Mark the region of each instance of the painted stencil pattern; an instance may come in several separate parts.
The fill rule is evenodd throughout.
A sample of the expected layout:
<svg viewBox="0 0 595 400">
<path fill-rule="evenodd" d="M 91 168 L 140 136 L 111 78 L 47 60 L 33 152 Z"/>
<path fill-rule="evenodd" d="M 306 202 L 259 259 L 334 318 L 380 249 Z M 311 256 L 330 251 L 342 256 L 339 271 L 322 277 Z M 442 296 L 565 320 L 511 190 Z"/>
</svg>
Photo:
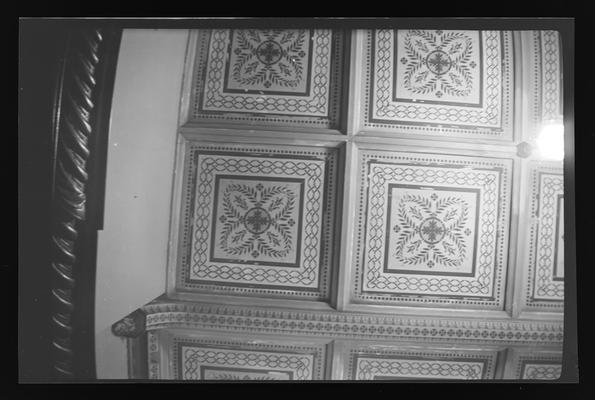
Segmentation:
<svg viewBox="0 0 595 400">
<path fill-rule="evenodd" d="M 242 153 L 206 146 L 199 146 L 188 151 L 186 179 L 187 185 L 184 202 L 185 212 L 183 247 L 178 285 L 194 290 L 226 290 L 230 293 L 265 294 L 274 290 L 285 295 L 320 297 L 327 293 L 331 256 L 322 242 L 328 242 L 333 218 L 336 152 L 331 149 L 308 151 L 309 155 L 295 156 L 295 150 L 289 154 L 269 148 L 244 148 Z"/>
<path fill-rule="evenodd" d="M 559 378 L 561 374 L 562 366 L 561 364 L 532 363 L 528 362 L 523 365 L 523 369 L 521 379 L 542 380 L 554 380 Z"/>
<path fill-rule="evenodd" d="M 473 103 L 479 103 L 480 58 L 479 53 L 480 45 L 478 32 L 409 30 L 411 31 L 398 31 L 397 39 L 396 90 L 398 98 L 416 97 L 433 100 L 446 100 Z"/>
<path fill-rule="evenodd" d="M 554 31 L 539 31 L 540 37 L 542 61 L 542 81 L 543 85 L 542 100 L 542 120 L 561 119 L 562 115 L 561 98 L 561 69 L 560 60 L 561 58 L 558 32 Z"/>
<path fill-rule="evenodd" d="M 237 30 L 233 31 L 231 45 L 232 51 L 230 57 L 226 89 L 285 91 L 293 91 L 297 93 L 306 93 L 309 69 L 308 65 L 311 34 L 306 30 Z"/>
<path fill-rule="evenodd" d="M 225 374 L 238 376 L 237 367 L 248 367 L 246 372 L 253 371 L 251 375 L 239 375 L 245 377 L 254 378 L 267 376 L 292 378 L 295 373 L 295 380 L 312 379 L 313 355 L 254 351 L 231 350 L 214 348 L 182 347 L 182 379 L 189 380 L 197 380 L 215 376 L 220 379 L 225 378 Z M 215 373 L 208 367 L 218 367 L 222 367 Z M 253 372 L 263 371 L 258 375 Z M 270 374 L 271 370 L 278 374 Z"/>
<path fill-rule="evenodd" d="M 221 202 L 215 214 L 215 237 L 214 256 L 219 259 L 226 258 L 240 260 L 247 258 L 284 262 L 288 261 L 298 266 L 299 228 L 303 180 L 269 181 L 263 181 L 247 179 L 243 180 L 233 179 L 218 179 Z"/>
<path fill-rule="evenodd" d="M 511 121 L 512 99 L 511 91 L 512 63 L 511 39 L 510 32 L 490 31 L 427 30 L 380 30 L 370 31 L 368 38 L 370 62 L 367 66 L 367 77 L 365 115 L 364 125 L 373 128 L 390 128 L 397 126 L 405 128 L 416 134 L 436 134 L 435 127 L 440 126 L 440 134 L 467 136 L 482 134 L 505 138 L 511 137 Z"/>
<path fill-rule="evenodd" d="M 360 198 L 360 219 L 365 221 L 365 236 L 360 235 L 362 263 L 361 278 L 354 280 L 358 299 L 375 303 L 396 302 L 419 302 L 440 304 L 441 300 L 466 304 L 502 305 L 503 267 L 506 261 L 497 250 L 506 244 L 503 233 L 507 228 L 509 193 L 507 182 L 510 171 L 509 161 L 491 161 L 491 167 L 473 165 L 480 159 L 469 160 L 464 169 L 445 158 L 442 165 L 431 166 L 423 164 L 428 160 L 437 163 L 437 159 L 411 156 L 399 153 L 386 158 L 400 161 L 387 161 L 379 154 L 363 154 L 360 186 L 367 189 Z M 463 299 L 476 297 L 473 303 Z"/>
<path fill-rule="evenodd" d="M 396 218 L 391 219 L 392 230 L 396 233 L 394 248 L 394 257 L 400 264 L 408 266 L 416 266 L 423 265 L 430 269 L 438 267 L 448 270 L 448 267 L 460 268 L 467 258 L 467 253 L 472 252 L 474 244 L 471 235 L 474 231 L 473 221 L 470 212 L 470 205 L 465 198 L 448 195 L 438 195 L 435 190 L 430 195 L 427 190 L 423 191 L 419 190 L 420 194 L 413 194 L 409 191 L 405 191 L 398 202 Z M 399 191 L 395 190 L 392 198 L 399 196 Z"/>
<path fill-rule="evenodd" d="M 342 59 L 342 34 L 324 29 L 213 29 L 199 34 L 194 94 L 193 119 L 205 118 L 238 123 L 245 121 L 256 121 L 287 125 L 299 125 L 308 122 L 308 126 L 331 128 L 337 123 L 337 106 L 340 95 L 339 85 Z"/>
<path fill-rule="evenodd" d="M 324 346 L 297 345 L 280 343 L 269 343 L 254 344 L 238 340 L 209 338 L 197 339 L 175 338 L 173 352 L 173 374 L 175 379 L 192 380 L 304 380 L 320 379 L 324 376 L 323 364 L 325 356 Z"/>
<path fill-rule="evenodd" d="M 510 359 L 509 368 L 504 376 L 508 379 L 539 380 L 555 380 L 560 378 L 562 371 L 562 352 L 556 351 L 539 351 L 525 349 L 513 351 L 510 355 Z"/>
<path fill-rule="evenodd" d="M 420 351 L 410 350 L 393 350 L 369 351 L 354 350 L 350 353 L 348 369 L 350 375 L 348 379 L 366 380 L 430 379 L 450 379 L 461 380 L 493 378 L 495 362 L 498 353 L 488 352 L 483 353 L 454 351 L 448 352 L 429 350 Z"/>
<path fill-rule="evenodd" d="M 204 375 L 204 380 L 223 380 L 240 381 L 253 380 L 260 381 L 283 380 L 288 380 L 292 376 L 287 373 L 271 372 L 265 373 L 255 372 L 248 370 L 226 369 L 222 370 L 212 370 L 206 369 Z"/>
<path fill-rule="evenodd" d="M 554 308 L 562 308 L 564 298 L 564 183 L 562 171 L 558 168 L 534 167 L 532 171 L 532 212 L 533 222 L 531 226 L 529 239 L 530 243 L 527 272 L 528 270 L 526 305 L 531 306 Z"/>
<path fill-rule="evenodd" d="M 409 378 L 448 379 L 481 379 L 481 374 L 483 365 L 479 363 L 446 362 L 436 360 L 432 361 L 418 360 L 384 360 L 360 359 L 358 365 L 358 375 L 357 379 L 367 380 L 372 379 Z"/>
</svg>

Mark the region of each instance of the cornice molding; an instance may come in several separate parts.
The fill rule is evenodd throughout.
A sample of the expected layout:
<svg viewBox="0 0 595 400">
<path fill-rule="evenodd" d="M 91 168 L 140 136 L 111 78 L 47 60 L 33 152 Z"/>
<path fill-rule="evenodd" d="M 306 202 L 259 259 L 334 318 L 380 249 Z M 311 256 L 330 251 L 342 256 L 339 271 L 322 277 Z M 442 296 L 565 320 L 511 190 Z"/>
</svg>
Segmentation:
<svg viewBox="0 0 595 400">
<path fill-rule="evenodd" d="M 295 310 L 240 306 L 225 306 L 201 303 L 161 302 L 146 305 L 142 308 L 146 313 L 146 327 L 148 331 L 173 328 L 230 331 L 242 333 L 321 337 L 337 339 L 392 340 L 448 341 L 468 344 L 477 343 L 524 345 L 528 344 L 554 346 L 561 346 L 564 335 L 563 321 L 536 321 L 507 319 L 493 320 L 463 318 L 425 317 L 417 317 L 339 312 Z"/>
</svg>

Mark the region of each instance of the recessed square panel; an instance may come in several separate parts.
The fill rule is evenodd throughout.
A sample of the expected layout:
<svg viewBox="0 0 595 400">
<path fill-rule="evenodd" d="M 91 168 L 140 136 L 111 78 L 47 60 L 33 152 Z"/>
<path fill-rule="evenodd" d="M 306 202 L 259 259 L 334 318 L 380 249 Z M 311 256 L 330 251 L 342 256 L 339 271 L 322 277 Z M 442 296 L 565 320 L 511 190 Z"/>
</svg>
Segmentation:
<svg viewBox="0 0 595 400">
<path fill-rule="evenodd" d="M 230 51 L 226 64 L 223 93 L 246 93 L 287 94 L 308 96 L 310 92 L 312 49 L 314 31 L 309 30 L 231 30 Z"/>
<path fill-rule="evenodd" d="M 460 380 L 479 379 L 493 379 L 498 355 L 498 351 L 452 350 L 448 351 L 429 348 L 404 349 L 400 346 L 392 349 L 383 346 L 383 348 L 368 348 L 358 347 L 350 351 L 347 368 L 347 379 L 358 380 L 406 380 L 427 379 L 431 380 L 442 379 Z"/>
<path fill-rule="evenodd" d="M 363 150 L 360 157 L 359 233 L 356 238 L 356 261 L 354 285 L 354 300 L 359 303 L 406 305 L 452 305 L 498 309 L 503 307 L 504 280 L 506 273 L 506 250 L 509 221 L 511 160 L 427 154 L 371 151 Z"/>
<path fill-rule="evenodd" d="M 337 149 L 247 145 L 242 147 L 201 145 L 193 142 L 187 149 L 183 204 L 182 239 L 180 247 L 180 261 L 177 273 L 178 290 L 246 295 L 299 297 L 319 300 L 327 297 L 332 260 L 330 247 L 334 222 Z"/>
<path fill-rule="evenodd" d="M 240 380 L 244 381 L 253 380 L 262 381 L 285 380 L 313 380 L 324 379 L 325 374 L 326 344 L 298 342 L 278 340 L 261 340 L 257 343 L 248 338 L 237 338 L 226 335 L 213 336 L 201 335 L 200 337 L 175 334 L 171 340 L 171 349 L 172 371 L 173 379 L 186 380 Z"/>
<path fill-rule="evenodd" d="M 209 120 L 234 124 L 256 123 L 277 124 L 291 126 L 303 125 L 314 128 L 337 129 L 338 109 L 343 52 L 343 38 L 340 32 L 322 29 L 214 29 L 209 31 L 199 31 L 195 76 L 192 120 Z"/>
<path fill-rule="evenodd" d="M 388 195 L 390 199 L 387 211 L 387 233 L 385 257 L 385 272 L 424 274 L 440 274 L 466 276 L 473 276 L 475 272 L 475 261 L 477 250 L 477 229 L 479 222 L 479 211 L 478 202 L 481 190 L 471 188 L 459 190 L 454 190 L 439 186 L 428 186 L 401 184 L 388 184 Z"/>
<path fill-rule="evenodd" d="M 396 37 L 394 55 L 395 62 L 394 81 L 394 100 L 405 102 L 422 101 L 426 103 L 445 104 L 457 104 L 480 107 L 482 102 L 482 84 L 483 77 L 481 52 L 482 46 L 482 31 L 447 31 L 399 30 Z"/>
<path fill-rule="evenodd" d="M 564 292 L 564 181 L 561 167 L 552 163 L 535 163 L 530 166 L 531 186 L 531 221 L 527 226 L 529 241 L 528 251 L 525 260 L 525 304 L 529 309 L 556 310 L 563 310 Z"/>
<path fill-rule="evenodd" d="M 510 32 L 489 31 L 433 30 L 379 30 L 367 32 L 366 47 L 364 122 L 364 130 L 397 130 L 413 134 L 439 135 L 492 138 L 503 140 L 512 140 L 512 60 L 512 37 Z"/>
<path fill-rule="evenodd" d="M 233 175 L 216 175 L 215 180 L 215 193 L 216 197 L 212 231 L 210 262 L 230 262 L 244 264 L 300 267 L 301 248 L 303 199 L 305 179 L 260 177 L 256 179 L 250 177 Z"/>
</svg>

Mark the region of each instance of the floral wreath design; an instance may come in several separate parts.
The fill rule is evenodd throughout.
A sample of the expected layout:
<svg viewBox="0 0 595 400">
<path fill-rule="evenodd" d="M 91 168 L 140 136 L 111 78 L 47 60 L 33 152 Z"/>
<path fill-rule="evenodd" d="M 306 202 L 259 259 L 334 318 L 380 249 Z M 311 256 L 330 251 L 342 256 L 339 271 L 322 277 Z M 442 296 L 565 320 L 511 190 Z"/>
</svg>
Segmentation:
<svg viewBox="0 0 595 400">
<path fill-rule="evenodd" d="M 249 254 L 256 259 L 261 255 L 276 258 L 281 258 L 287 256 L 293 248 L 292 243 L 291 227 L 295 224 L 295 220 L 291 217 L 295 207 L 296 197 L 295 193 L 285 186 L 275 186 L 265 187 L 260 183 L 253 187 L 242 184 L 231 184 L 223 191 L 222 214 L 218 219 L 223 225 L 219 240 L 220 247 L 229 255 L 240 255 Z"/>
<path fill-rule="evenodd" d="M 398 261 L 407 265 L 417 265 L 425 262 L 429 269 L 439 264 L 449 267 L 457 267 L 461 265 L 465 258 L 467 251 L 464 238 L 472 233 L 469 228 L 465 228 L 468 219 L 469 205 L 462 199 L 450 196 L 439 199 L 437 194 L 433 193 L 429 199 L 418 195 L 405 194 L 399 204 L 397 214 L 398 223 L 392 228 L 398 235 L 394 255 Z"/>
<path fill-rule="evenodd" d="M 237 30 L 237 46 L 233 52 L 237 57 L 232 70 L 232 76 L 237 82 L 247 85 L 254 85 L 261 84 L 268 88 L 274 84 L 279 86 L 293 88 L 297 87 L 301 83 L 303 72 L 303 60 L 306 55 L 304 49 L 306 42 L 306 30 Z"/>
<path fill-rule="evenodd" d="M 426 94 L 432 92 L 439 98 L 446 94 L 459 97 L 468 95 L 472 91 L 473 83 L 471 71 L 478 66 L 471 58 L 473 49 L 471 38 L 460 32 L 452 32 L 412 30 L 407 32 L 404 44 L 406 56 L 401 58 L 400 62 L 405 65 L 404 86 L 413 93 L 420 94 Z"/>
</svg>

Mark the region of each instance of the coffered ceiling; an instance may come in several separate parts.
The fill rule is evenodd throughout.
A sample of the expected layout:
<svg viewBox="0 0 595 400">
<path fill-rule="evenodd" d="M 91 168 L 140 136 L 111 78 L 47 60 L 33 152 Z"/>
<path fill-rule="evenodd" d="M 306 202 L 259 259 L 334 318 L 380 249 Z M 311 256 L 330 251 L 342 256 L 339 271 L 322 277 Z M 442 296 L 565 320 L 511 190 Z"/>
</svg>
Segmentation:
<svg viewBox="0 0 595 400">
<path fill-rule="evenodd" d="M 338 31 L 321 29 L 213 29 L 191 33 L 177 159 L 167 296 L 146 306 L 150 378 L 171 379 L 280 380 L 305 379 L 555 379 L 560 375 L 564 289 L 564 185 L 561 162 L 540 156 L 535 140 L 544 122 L 561 118 L 559 37 L 556 32 L 401 30 Z"/>
</svg>

